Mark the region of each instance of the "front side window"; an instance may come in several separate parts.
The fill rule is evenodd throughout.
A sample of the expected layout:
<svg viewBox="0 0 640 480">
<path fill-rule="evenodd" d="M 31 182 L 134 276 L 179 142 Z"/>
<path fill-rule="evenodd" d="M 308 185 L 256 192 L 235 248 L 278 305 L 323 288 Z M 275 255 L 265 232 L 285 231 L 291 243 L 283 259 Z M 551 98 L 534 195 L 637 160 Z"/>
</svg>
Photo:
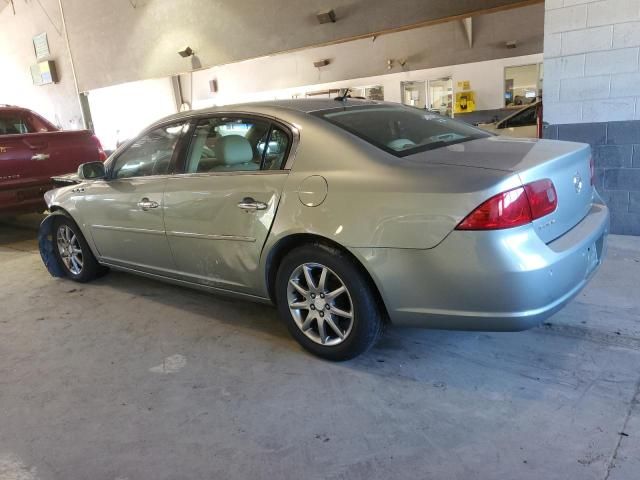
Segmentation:
<svg viewBox="0 0 640 480">
<path fill-rule="evenodd" d="M 126 178 L 168 174 L 174 151 L 185 128 L 184 122 L 154 129 L 136 140 L 116 158 L 112 178 Z"/>
<path fill-rule="evenodd" d="M 396 156 L 401 157 L 428 150 L 490 136 L 490 134 L 471 126 L 440 115 L 413 108 L 400 106 L 364 106 L 360 107 L 350 107 L 314 112 L 314 114 L 343 129 L 359 137 L 377 147 Z"/>
<path fill-rule="evenodd" d="M 280 169 L 286 155 L 289 144 L 289 137 L 281 128 L 271 125 L 270 121 L 250 118 L 226 117 L 215 117 L 199 121 L 195 129 L 185 164 L 185 173 L 231 172 L 236 171 L 255 171 L 263 169 Z"/>
</svg>

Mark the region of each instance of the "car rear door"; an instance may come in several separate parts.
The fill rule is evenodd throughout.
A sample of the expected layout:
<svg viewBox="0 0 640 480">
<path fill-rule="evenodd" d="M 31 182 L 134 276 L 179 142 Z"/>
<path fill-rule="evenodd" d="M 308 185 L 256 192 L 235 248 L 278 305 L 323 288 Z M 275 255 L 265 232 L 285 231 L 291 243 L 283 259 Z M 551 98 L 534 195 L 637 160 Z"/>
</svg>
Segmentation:
<svg viewBox="0 0 640 480">
<path fill-rule="evenodd" d="M 165 228 L 178 273 L 183 279 L 219 288 L 255 294 L 260 284 L 258 270 L 260 255 L 275 216 L 283 186 L 289 172 L 283 168 L 293 140 L 293 132 L 287 127 L 262 118 L 232 115 L 228 116 L 222 115 L 200 119 L 192 129 L 190 145 L 183 160 L 182 173 L 168 178 L 164 196 Z"/>
<path fill-rule="evenodd" d="M 108 179 L 88 183 L 83 194 L 80 209 L 82 218 L 88 226 L 101 259 L 107 263 L 165 275 L 170 274 L 175 267 L 165 233 L 163 217 L 163 193 L 178 154 L 180 141 L 188 126 L 185 122 L 167 124 L 144 133 L 131 143 L 110 162 Z"/>
</svg>

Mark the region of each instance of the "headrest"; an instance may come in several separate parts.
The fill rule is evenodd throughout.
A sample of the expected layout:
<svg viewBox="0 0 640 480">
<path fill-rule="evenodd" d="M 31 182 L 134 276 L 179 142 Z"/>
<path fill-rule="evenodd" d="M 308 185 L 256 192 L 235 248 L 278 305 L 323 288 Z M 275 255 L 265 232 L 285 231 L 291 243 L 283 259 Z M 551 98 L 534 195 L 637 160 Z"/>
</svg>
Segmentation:
<svg viewBox="0 0 640 480">
<path fill-rule="evenodd" d="M 253 159 L 253 153 L 250 142 L 242 136 L 238 135 L 227 135 L 218 139 L 215 144 L 215 150 L 216 158 L 223 161 L 225 165 L 236 165 L 251 162 Z"/>
</svg>

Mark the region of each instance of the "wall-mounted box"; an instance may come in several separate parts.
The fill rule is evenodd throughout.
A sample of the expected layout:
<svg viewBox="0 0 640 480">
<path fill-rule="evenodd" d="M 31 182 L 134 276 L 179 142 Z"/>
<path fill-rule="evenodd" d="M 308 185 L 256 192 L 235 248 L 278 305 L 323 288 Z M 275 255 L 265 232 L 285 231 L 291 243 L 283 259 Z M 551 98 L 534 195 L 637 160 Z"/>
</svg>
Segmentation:
<svg viewBox="0 0 640 480">
<path fill-rule="evenodd" d="M 30 67 L 33 84 L 38 86 L 47 84 L 58 83 L 58 78 L 55 63 L 54 61 L 44 61 L 36 64 Z"/>
</svg>

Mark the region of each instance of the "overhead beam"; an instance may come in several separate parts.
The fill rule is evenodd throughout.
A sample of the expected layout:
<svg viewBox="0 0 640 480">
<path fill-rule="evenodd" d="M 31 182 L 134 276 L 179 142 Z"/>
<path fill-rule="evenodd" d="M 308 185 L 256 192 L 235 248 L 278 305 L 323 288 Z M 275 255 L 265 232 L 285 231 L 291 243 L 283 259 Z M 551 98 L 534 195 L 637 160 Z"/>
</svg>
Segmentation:
<svg viewBox="0 0 640 480">
<path fill-rule="evenodd" d="M 473 42 L 472 21 L 472 17 L 466 17 L 461 20 L 463 26 L 465 31 L 469 46 L 469 48 L 473 48 Z"/>
<path fill-rule="evenodd" d="M 511 3 L 495 7 L 486 8 L 482 8 L 461 14 L 453 15 L 436 19 L 423 21 L 415 23 L 353 36 L 342 38 L 310 46 L 287 50 L 272 53 L 272 55 L 283 53 L 288 53 L 313 48 L 334 45 L 369 38 L 376 38 L 380 36 L 430 26 L 456 21 L 460 21 L 470 17 L 470 15 L 476 16 L 489 14 L 521 8 L 539 4 L 543 4 L 546 0 L 521 0 Z"/>
<path fill-rule="evenodd" d="M 0 10 L 4 9 L 7 5 L 10 5 L 12 8 L 13 13 L 15 16 L 15 6 L 13 2 L 13 0 L 4 0 L 4 3 L 0 3 Z"/>
</svg>

